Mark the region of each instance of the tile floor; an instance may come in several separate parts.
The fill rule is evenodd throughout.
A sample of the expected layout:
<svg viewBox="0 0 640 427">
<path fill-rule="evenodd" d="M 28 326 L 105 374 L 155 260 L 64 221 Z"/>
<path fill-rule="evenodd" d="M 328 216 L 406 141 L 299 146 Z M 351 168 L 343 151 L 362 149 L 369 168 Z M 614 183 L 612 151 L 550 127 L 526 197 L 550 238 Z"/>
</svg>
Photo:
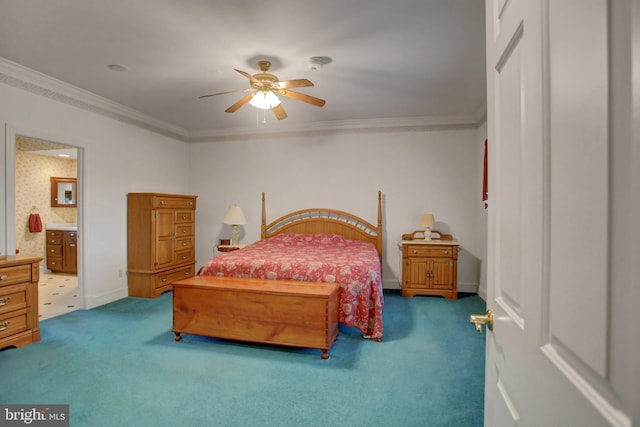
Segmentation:
<svg viewBox="0 0 640 427">
<path fill-rule="evenodd" d="M 39 283 L 39 319 L 42 320 L 61 315 L 79 308 L 77 276 L 66 274 L 51 274 L 41 273 Z"/>
</svg>

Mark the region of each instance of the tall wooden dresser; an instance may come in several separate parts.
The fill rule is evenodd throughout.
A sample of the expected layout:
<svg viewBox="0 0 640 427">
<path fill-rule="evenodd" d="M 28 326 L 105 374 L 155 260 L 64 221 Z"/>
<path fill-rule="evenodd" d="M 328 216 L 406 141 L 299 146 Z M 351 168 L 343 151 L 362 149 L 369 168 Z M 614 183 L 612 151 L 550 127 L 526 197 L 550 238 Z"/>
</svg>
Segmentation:
<svg viewBox="0 0 640 427">
<path fill-rule="evenodd" d="M 39 265 L 42 258 L 14 256 L 0 257 L 0 349 L 8 347 L 20 347 L 40 340 L 40 333 L 38 315 L 38 293 Z"/>
<path fill-rule="evenodd" d="M 172 282 L 194 276 L 195 272 L 195 213 L 197 196 L 154 193 L 128 193 L 128 280 L 129 296 L 149 298 L 157 297 L 163 293 L 172 290 Z"/>
</svg>

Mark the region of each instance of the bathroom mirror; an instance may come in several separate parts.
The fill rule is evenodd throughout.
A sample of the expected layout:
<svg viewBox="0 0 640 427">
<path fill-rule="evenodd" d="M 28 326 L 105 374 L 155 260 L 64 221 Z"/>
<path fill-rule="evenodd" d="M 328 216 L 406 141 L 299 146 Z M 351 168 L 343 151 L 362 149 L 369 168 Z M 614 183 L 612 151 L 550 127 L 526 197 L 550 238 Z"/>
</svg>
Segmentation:
<svg viewBox="0 0 640 427">
<path fill-rule="evenodd" d="M 51 177 L 51 207 L 77 207 L 77 178 L 69 178 Z"/>
</svg>

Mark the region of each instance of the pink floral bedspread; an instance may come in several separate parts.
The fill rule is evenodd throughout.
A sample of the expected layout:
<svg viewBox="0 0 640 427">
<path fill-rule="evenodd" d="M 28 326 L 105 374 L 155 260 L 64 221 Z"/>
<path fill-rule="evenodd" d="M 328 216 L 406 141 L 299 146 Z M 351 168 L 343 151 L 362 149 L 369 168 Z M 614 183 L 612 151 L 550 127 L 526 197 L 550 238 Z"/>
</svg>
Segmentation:
<svg viewBox="0 0 640 427">
<path fill-rule="evenodd" d="M 381 278 L 381 268 L 379 255 L 374 245 L 370 243 L 350 240 L 340 236 L 329 234 L 306 235 L 302 234 L 281 234 L 271 238 L 258 241 L 239 250 L 222 254 L 211 259 L 199 270 L 198 275 L 208 275 L 319 282 L 339 283 L 339 322 L 345 325 L 355 327 L 374 340 L 381 341 L 383 334 L 383 318 L 382 314 L 384 302 Z"/>
</svg>

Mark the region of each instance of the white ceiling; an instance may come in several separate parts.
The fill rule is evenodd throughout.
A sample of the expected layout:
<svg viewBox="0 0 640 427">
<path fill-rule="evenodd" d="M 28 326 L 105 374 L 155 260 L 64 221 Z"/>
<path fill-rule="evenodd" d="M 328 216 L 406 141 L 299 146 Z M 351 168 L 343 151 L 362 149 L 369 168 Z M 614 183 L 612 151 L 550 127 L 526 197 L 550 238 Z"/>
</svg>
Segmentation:
<svg viewBox="0 0 640 427">
<path fill-rule="evenodd" d="M 465 123 L 482 120 L 485 102 L 484 0 L 181 0 L 1 0 L 0 5 L 0 57 L 139 111 L 169 125 L 187 139 L 242 132 L 248 129 L 291 129 L 333 124 L 388 122 L 415 123 Z M 248 104 L 231 114 L 223 111 L 245 94 L 237 93 L 199 99 L 199 95 L 248 88 L 248 80 L 232 69 L 237 68 L 253 74 L 259 71 L 256 64 L 259 59 L 272 60 L 271 72 L 283 80 L 309 78 L 316 86 L 295 90 L 327 100 L 323 108 L 284 98 L 283 105 L 289 117 L 279 123 L 269 110 L 266 115 Z M 309 57 L 331 57 L 331 62 L 318 70 L 308 69 Z M 122 72 L 109 70 L 109 64 L 122 64 L 129 70 Z"/>
</svg>

